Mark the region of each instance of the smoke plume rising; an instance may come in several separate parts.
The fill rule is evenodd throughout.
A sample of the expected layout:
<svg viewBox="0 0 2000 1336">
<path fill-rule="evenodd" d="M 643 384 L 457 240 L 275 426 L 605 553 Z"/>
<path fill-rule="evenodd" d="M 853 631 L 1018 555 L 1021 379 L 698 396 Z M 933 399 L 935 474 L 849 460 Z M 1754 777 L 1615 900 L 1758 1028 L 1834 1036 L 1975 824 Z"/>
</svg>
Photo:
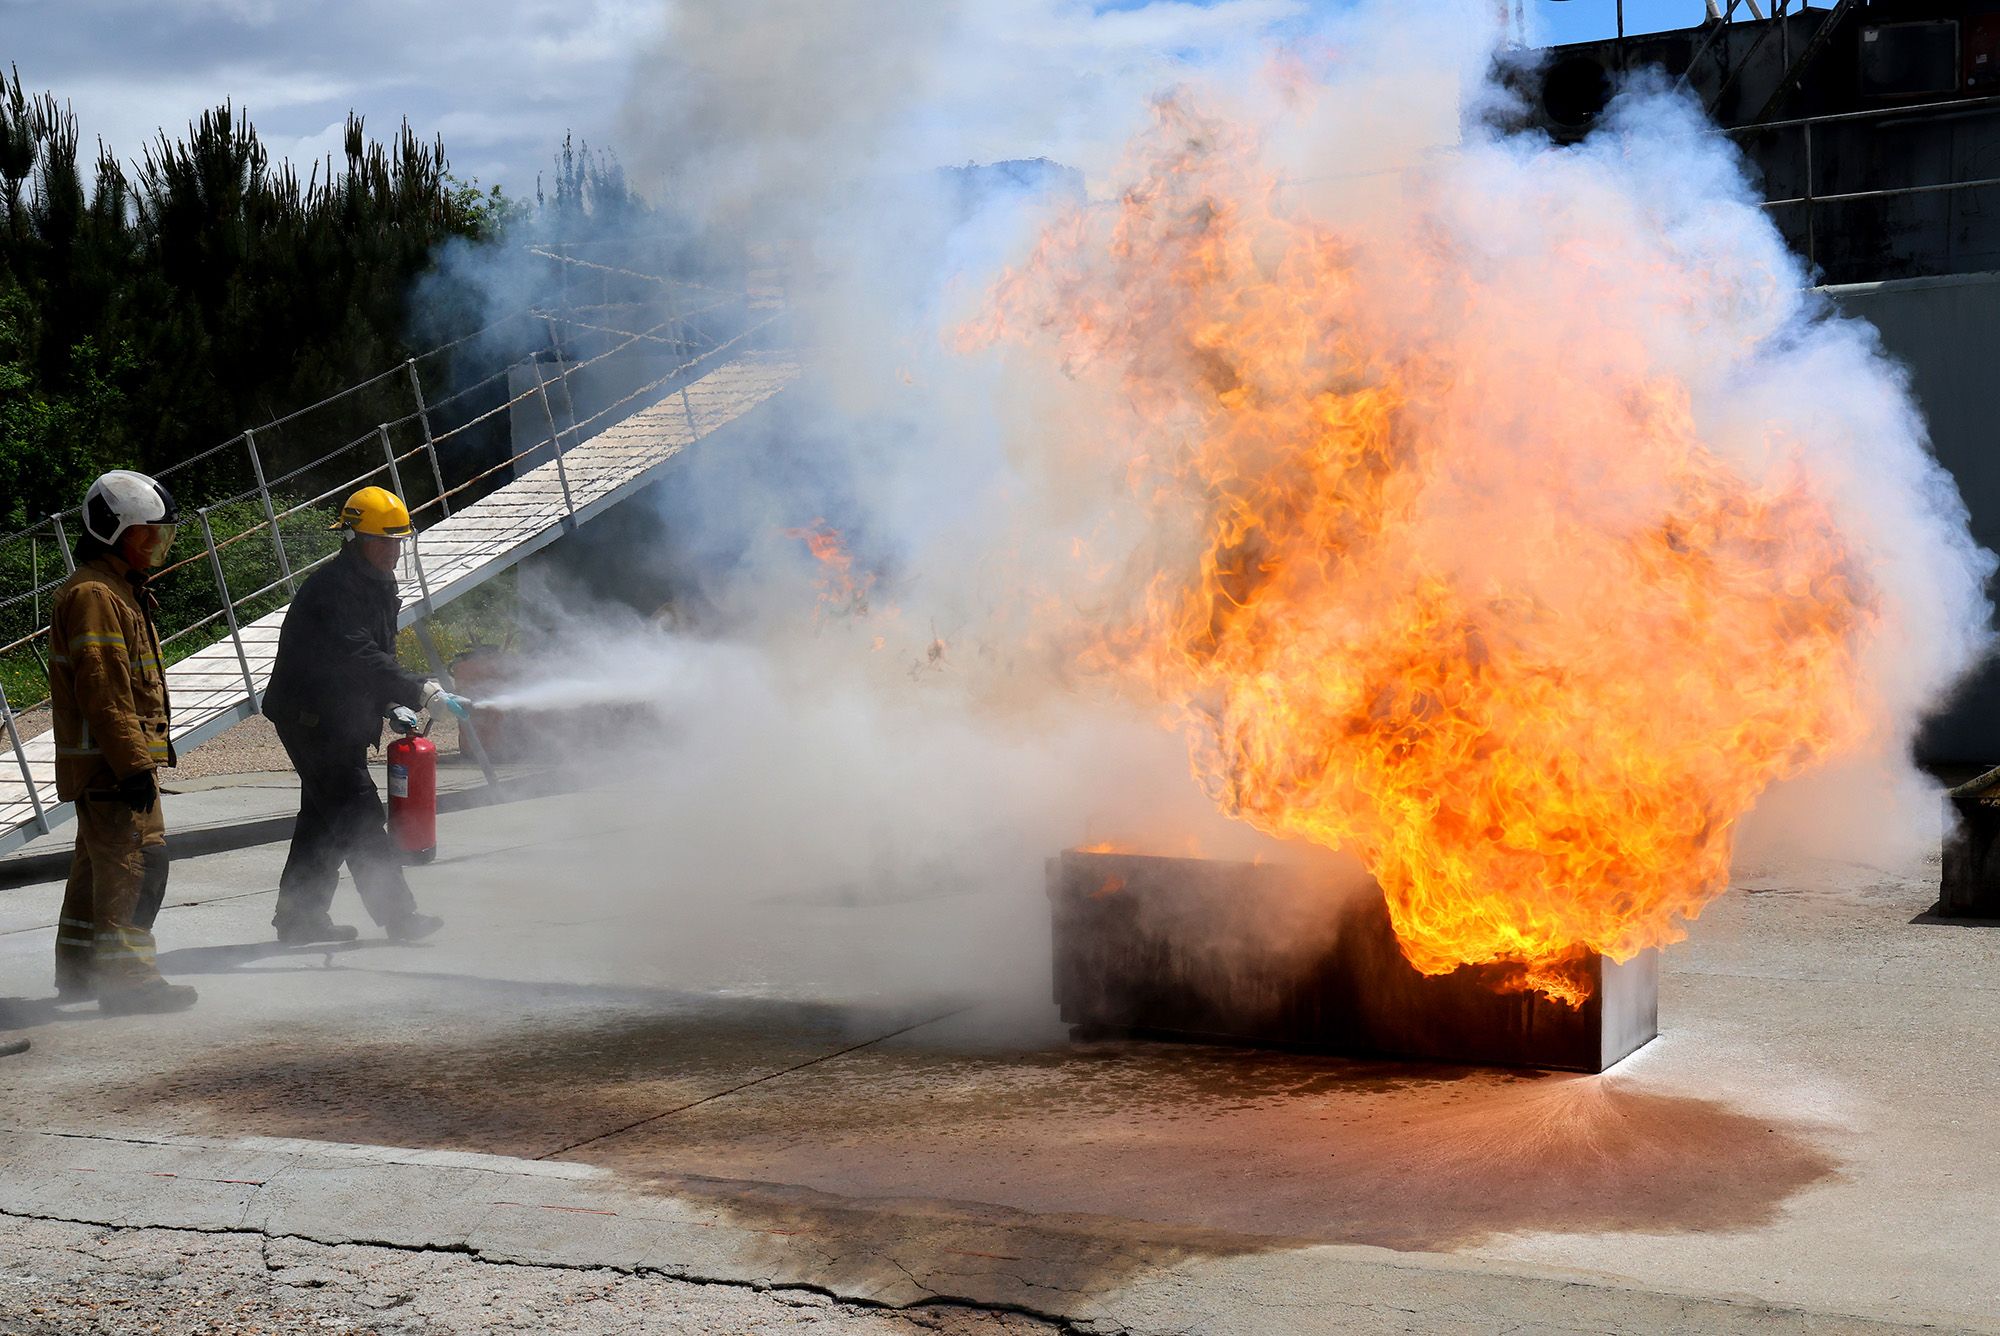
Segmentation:
<svg viewBox="0 0 2000 1336">
<path fill-rule="evenodd" d="M 1041 856 L 1090 837 L 1247 856 L 1324 843 L 1357 853 L 1389 890 L 1419 965 L 1511 958 L 1529 985 L 1561 992 L 1565 952 L 1665 943 L 1725 884 L 1736 836 L 1892 860 L 1936 838 L 1939 804 L 1908 756 L 1918 722 L 1986 648 L 1988 555 L 1971 543 L 1957 489 L 1930 456 L 1906 380 L 1866 325 L 1833 314 L 1763 213 L 1734 150 L 1682 95 L 1640 75 L 1581 145 L 1495 130 L 1491 6 L 1364 4 L 1332 20 L 1263 0 L 1102 12 L 1061 2 L 678 5 L 627 116 L 638 171 L 784 269 L 806 379 L 769 435 L 689 457 L 663 505 L 685 578 L 702 584 L 741 691 L 687 691 L 699 739 L 675 744 L 703 773 L 702 838 L 719 858 L 754 843 L 763 883 L 917 883 L 1034 902 Z M 654 692 L 660 680 L 712 683 L 715 658 L 669 637 L 571 690 Z M 835 533 L 868 598 L 827 601 L 819 532 Z M 961 172 L 950 164 L 1041 157 L 1082 174 Z"/>
</svg>

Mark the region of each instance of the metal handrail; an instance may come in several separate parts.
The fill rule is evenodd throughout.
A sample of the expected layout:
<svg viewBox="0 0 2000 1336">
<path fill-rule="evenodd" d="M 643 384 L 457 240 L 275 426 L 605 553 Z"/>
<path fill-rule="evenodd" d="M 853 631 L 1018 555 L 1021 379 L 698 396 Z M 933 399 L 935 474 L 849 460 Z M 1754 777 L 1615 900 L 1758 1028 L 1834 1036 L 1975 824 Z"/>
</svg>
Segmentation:
<svg viewBox="0 0 2000 1336">
<path fill-rule="evenodd" d="M 1817 207 L 1821 205 L 1934 194 L 2000 186 L 2000 177 L 1819 194 L 1815 190 L 1815 127 L 1875 120 L 1973 113 L 2000 109 L 2000 94 L 1980 98 L 1952 100 L 1841 112 L 1728 127 L 1719 132 L 1734 137 L 1797 129 L 1801 134 L 1804 195 L 1762 201 L 1765 210 L 1803 207 L 1805 212 L 1805 257 L 1809 267 L 1817 267 Z"/>
<path fill-rule="evenodd" d="M 1732 136 L 1814 125 L 1949 112 L 1973 111 L 2000 105 L 2000 95 L 1989 95 L 1984 97 L 1892 106 L 1771 121 L 1756 122 L 1722 129 L 1722 133 Z"/>
</svg>

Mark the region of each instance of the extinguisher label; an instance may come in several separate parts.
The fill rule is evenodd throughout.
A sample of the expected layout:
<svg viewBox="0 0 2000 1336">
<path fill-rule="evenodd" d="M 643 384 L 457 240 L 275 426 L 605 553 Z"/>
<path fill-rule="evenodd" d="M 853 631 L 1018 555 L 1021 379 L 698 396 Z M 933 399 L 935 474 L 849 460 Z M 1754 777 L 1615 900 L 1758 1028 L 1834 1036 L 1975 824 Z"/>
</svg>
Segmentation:
<svg viewBox="0 0 2000 1336">
<path fill-rule="evenodd" d="M 400 798 L 408 797 L 409 786 L 407 766 L 391 765 L 388 769 L 388 787 L 390 796 Z"/>
</svg>

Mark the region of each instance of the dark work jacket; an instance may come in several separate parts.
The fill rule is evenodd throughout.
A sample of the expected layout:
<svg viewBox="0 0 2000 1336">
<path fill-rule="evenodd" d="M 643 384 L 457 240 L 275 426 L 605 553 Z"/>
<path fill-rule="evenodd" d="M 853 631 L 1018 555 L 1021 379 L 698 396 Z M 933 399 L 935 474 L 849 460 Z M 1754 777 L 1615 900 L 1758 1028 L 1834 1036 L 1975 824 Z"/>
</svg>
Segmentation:
<svg viewBox="0 0 2000 1336">
<path fill-rule="evenodd" d="M 285 616 L 272 675 L 262 711 L 278 725 L 316 730 L 329 748 L 372 745 L 380 741 L 383 718 L 394 704 L 420 708 L 425 677 L 405 671 L 394 656 L 399 598 L 394 580 L 370 567 L 352 541 L 342 551 L 301 585 Z"/>
</svg>

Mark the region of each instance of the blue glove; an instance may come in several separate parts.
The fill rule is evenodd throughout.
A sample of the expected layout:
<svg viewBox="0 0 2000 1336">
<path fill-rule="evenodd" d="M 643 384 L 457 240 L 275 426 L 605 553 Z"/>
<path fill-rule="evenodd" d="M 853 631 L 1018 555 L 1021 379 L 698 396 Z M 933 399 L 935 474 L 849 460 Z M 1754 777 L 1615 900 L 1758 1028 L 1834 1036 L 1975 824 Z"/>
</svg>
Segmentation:
<svg viewBox="0 0 2000 1336">
<path fill-rule="evenodd" d="M 414 735 L 420 731 L 421 721 L 417 713 L 405 706 L 398 705 L 392 708 L 388 716 L 392 726 L 402 733 Z"/>
<path fill-rule="evenodd" d="M 472 702 L 466 698 L 446 691 L 435 678 L 425 682 L 422 698 L 422 708 L 434 712 L 437 705 L 441 702 L 455 715 L 461 719 L 467 719 Z"/>
</svg>

